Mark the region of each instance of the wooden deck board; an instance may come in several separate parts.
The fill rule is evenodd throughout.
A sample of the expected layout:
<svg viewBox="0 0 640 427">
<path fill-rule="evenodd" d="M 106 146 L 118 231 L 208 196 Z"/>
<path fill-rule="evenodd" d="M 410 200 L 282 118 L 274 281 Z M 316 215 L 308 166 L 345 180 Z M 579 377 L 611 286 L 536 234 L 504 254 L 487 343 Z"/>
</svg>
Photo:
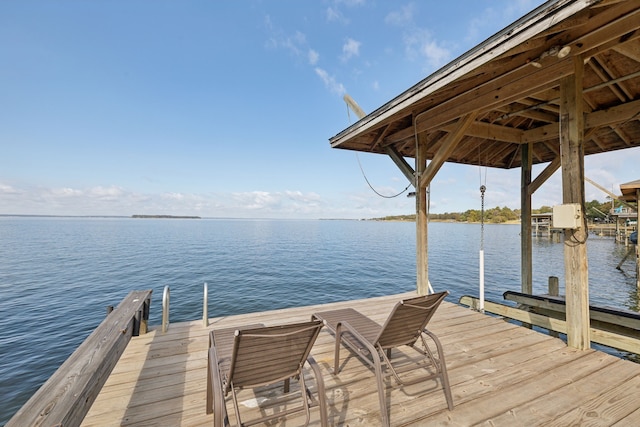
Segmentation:
<svg viewBox="0 0 640 427">
<path fill-rule="evenodd" d="M 560 340 L 445 301 L 433 319 L 430 328 L 441 340 L 444 347 L 455 406 L 454 412 L 448 410 L 440 384 L 430 381 L 402 388 L 387 388 L 391 425 L 423 425 L 426 421 L 448 425 L 489 425 L 493 426 L 534 425 L 634 425 L 640 418 L 640 403 L 634 397 L 640 388 L 640 365 L 592 350 L 582 352 L 570 349 Z M 208 333 L 210 329 L 259 322 L 267 324 L 308 320 L 314 311 L 353 307 L 382 324 L 396 300 L 415 294 L 406 294 L 211 319 L 209 328 L 204 328 L 201 321 L 172 324 L 164 335 L 155 327 L 146 335 L 133 338 L 84 421 L 83 426 L 141 426 L 164 425 L 198 427 L 212 424 L 212 417 L 205 414 Z M 332 375 L 334 337 L 323 329 L 312 351 L 324 374 L 330 425 L 379 425 L 380 412 L 373 373 L 344 347 L 341 351 L 342 372 L 337 376 Z M 401 361 L 415 357 L 411 351 L 394 353 L 394 358 Z M 278 425 L 295 426 L 302 422 L 300 416 L 290 418 Z M 251 403 L 254 396 L 249 390 L 240 395 L 241 402 Z M 311 425 L 319 425 L 318 409 L 313 409 Z M 285 403 L 275 403 L 280 410 Z"/>
</svg>

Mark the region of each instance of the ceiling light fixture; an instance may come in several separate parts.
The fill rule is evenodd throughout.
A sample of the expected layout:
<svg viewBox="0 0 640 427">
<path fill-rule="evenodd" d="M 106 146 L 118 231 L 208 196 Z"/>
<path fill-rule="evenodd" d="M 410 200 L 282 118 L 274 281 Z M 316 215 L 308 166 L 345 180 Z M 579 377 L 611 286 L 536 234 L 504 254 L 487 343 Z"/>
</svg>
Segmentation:
<svg viewBox="0 0 640 427">
<path fill-rule="evenodd" d="M 569 46 L 564 46 L 558 51 L 557 56 L 560 60 L 561 59 L 567 56 L 571 51 L 571 47 Z"/>
</svg>

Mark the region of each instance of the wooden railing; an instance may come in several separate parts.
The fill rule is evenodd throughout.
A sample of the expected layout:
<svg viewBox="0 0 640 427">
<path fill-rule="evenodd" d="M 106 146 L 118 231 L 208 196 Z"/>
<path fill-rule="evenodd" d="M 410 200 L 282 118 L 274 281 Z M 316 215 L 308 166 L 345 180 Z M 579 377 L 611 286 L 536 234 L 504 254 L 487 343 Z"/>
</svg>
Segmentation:
<svg viewBox="0 0 640 427">
<path fill-rule="evenodd" d="M 27 427 L 32 426 L 55 427 L 72 427 L 79 426 L 126 347 L 132 336 L 146 333 L 152 290 L 131 291 L 92 333 L 9 421 L 5 427 Z M 41 352 L 47 352 L 44 347 Z"/>
</svg>

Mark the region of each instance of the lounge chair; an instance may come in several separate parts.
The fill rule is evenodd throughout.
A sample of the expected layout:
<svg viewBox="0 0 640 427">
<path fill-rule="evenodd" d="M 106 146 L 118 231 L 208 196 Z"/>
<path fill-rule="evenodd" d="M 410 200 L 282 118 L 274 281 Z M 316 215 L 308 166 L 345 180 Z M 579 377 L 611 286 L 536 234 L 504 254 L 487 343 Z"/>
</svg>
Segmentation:
<svg viewBox="0 0 640 427">
<path fill-rule="evenodd" d="M 208 362 L 207 389 L 207 414 L 214 413 L 214 427 L 229 426 L 226 408 L 226 398 L 231 391 L 238 426 L 245 426 L 264 422 L 272 419 L 281 418 L 298 411 L 305 411 L 307 425 L 310 418 L 310 407 L 319 405 L 321 424 L 326 427 L 327 423 L 324 383 L 318 366 L 309 353 L 322 327 L 322 321 L 313 321 L 285 325 L 266 327 L 260 324 L 228 329 L 214 330 L 210 331 Z M 269 385 L 284 381 L 284 393 L 289 393 L 289 381 L 292 377 L 300 382 L 301 405 L 289 401 L 278 410 L 269 415 L 265 415 L 266 411 L 261 409 L 262 417 L 242 423 L 236 392 L 242 389 Z M 310 365 L 317 385 L 317 399 L 314 398 L 305 384 L 303 369 L 305 361 Z"/>
<path fill-rule="evenodd" d="M 390 374 L 385 371 L 387 367 L 401 386 L 436 378 L 440 378 L 449 409 L 453 410 L 454 406 L 447 373 L 443 350 L 438 338 L 425 327 L 444 298 L 449 294 L 445 292 L 406 299 L 397 303 L 394 307 L 383 326 L 380 325 L 366 316 L 351 308 L 314 313 L 312 319 L 320 319 L 336 337 L 335 346 L 334 374 L 338 374 L 340 370 L 339 352 L 341 342 L 343 342 L 373 368 L 376 376 L 382 422 L 385 426 L 390 425 L 385 391 L 384 377 Z M 391 350 L 402 345 L 410 346 L 429 359 L 434 372 L 410 382 L 401 380 L 396 369 L 391 362 Z M 437 360 L 425 341 L 425 335 L 429 336 L 435 344 L 438 355 Z M 419 339 L 422 344 L 422 348 L 416 345 Z M 410 366 L 415 371 L 415 365 Z"/>
</svg>

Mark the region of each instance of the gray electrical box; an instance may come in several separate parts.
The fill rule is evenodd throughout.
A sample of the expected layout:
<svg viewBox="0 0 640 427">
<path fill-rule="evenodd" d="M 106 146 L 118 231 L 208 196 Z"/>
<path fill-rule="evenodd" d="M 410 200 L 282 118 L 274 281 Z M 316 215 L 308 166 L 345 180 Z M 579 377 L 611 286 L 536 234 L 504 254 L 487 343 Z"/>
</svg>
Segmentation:
<svg viewBox="0 0 640 427">
<path fill-rule="evenodd" d="M 554 206 L 553 208 L 552 227 L 562 229 L 577 229 L 581 228 L 583 221 L 582 216 L 581 205 L 578 203 L 569 203 L 571 204 L 566 204 Z"/>
</svg>

